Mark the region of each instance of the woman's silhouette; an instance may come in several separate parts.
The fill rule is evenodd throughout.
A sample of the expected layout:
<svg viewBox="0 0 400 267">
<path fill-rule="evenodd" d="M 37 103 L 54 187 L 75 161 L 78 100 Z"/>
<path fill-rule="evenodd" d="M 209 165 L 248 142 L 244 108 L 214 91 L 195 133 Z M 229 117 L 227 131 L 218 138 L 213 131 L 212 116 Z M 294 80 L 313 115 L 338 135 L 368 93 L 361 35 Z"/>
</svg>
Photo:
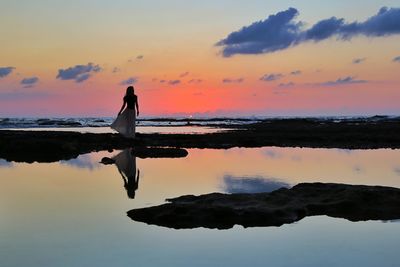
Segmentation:
<svg viewBox="0 0 400 267">
<path fill-rule="evenodd" d="M 129 86 L 126 90 L 126 94 L 123 99 L 123 104 L 121 108 L 115 121 L 111 124 L 111 128 L 115 130 L 120 133 L 126 137 L 131 138 L 135 137 L 136 116 L 139 116 L 139 112 L 138 97 L 135 95 L 133 86 Z"/>
<path fill-rule="evenodd" d="M 138 188 L 139 184 L 139 178 L 140 172 L 138 169 L 136 172 L 136 157 L 132 155 L 132 149 L 125 149 L 117 155 L 113 157 L 118 170 L 122 177 L 124 182 L 124 186 L 127 192 L 128 197 L 132 199 L 135 198 L 135 192 Z"/>
</svg>

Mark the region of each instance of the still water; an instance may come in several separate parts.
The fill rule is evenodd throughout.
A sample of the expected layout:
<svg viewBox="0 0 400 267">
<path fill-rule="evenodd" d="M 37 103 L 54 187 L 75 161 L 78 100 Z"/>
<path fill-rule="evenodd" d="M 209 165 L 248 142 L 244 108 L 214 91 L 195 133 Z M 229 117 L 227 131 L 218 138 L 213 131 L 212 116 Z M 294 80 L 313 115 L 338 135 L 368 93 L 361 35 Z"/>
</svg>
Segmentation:
<svg viewBox="0 0 400 267">
<path fill-rule="evenodd" d="M 191 149 L 185 159 L 147 159 L 133 158 L 131 166 L 102 165 L 98 163 L 101 158 L 115 156 L 124 151 L 102 152 L 81 155 L 75 159 L 53 163 L 39 163 L 29 164 L 0 161 L 0 266 L 188 266 L 396 266 L 400 260 L 400 223 L 375 221 L 353 223 L 345 220 L 321 216 L 305 218 L 299 222 L 281 227 L 245 228 L 238 226 L 228 230 L 195 229 L 191 230 L 176 230 L 134 222 L 125 215 L 129 209 L 160 204 L 167 198 L 188 194 L 201 194 L 213 192 L 225 192 L 229 193 L 270 191 L 283 186 L 289 187 L 301 182 L 330 182 L 400 187 L 400 150 L 355 150 L 264 147 L 266 148 L 236 148 L 227 150 Z M 136 174 L 139 169 L 139 177 L 131 184 L 124 184 L 124 171 Z"/>
</svg>

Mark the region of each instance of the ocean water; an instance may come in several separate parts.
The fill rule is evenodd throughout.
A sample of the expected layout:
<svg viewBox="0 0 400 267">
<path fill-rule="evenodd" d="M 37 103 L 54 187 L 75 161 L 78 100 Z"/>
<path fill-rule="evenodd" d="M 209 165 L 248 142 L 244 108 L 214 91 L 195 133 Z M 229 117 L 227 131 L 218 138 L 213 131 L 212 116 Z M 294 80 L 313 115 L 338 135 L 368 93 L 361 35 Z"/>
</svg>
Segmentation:
<svg viewBox="0 0 400 267">
<path fill-rule="evenodd" d="M 281 187 L 289 187 L 302 182 L 329 182 L 400 187 L 400 150 L 383 149 L 371 150 L 319 149 L 266 147 L 262 148 L 236 148 L 225 150 L 201 149 L 190 149 L 187 158 L 171 159 L 147 159 L 133 158 L 129 171 L 140 176 L 135 186 L 127 188 L 117 166 L 99 164 L 100 158 L 116 156 L 123 151 L 89 153 L 70 160 L 51 163 L 19 163 L 0 160 L 0 267 L 21 266 L 211 266 L 397 266 L 400 261 L 400 224 L 396 221 L 377 221 L 355 222 L 324 216 L 308 217 L 296 223 L 277 227 L 244 228 L 239 226 L 226 230 L 197 229 L 177 230 L 132 221 L 125 213 L 131 209 L 161 204 L 168 198 L 189 194 L 197 195 L 214 192 L 236 193 L 241 192 L 268 192 Z"/>
<path fill-rule="evenodd" d="M 83 118 L 0 118 L 0 129 L 25 128 L 58 128 L 62 127 L 66 128 L 71 127 L 77 128 L 82 127 L 109 127 L 115 118 L 109 117 Z M 168 127 L 193 125 L 202 126 L 229 125 L 233 125 L 249 123 L 253 123 L 258 121 L 261 119 L 253 118 L 186 118 L 182 117 L 174 118 L 167 118 L 150 117 L 146 118 L 141 118 L 137 119 L 137 126 L 163 126 Z"/>
</svg>

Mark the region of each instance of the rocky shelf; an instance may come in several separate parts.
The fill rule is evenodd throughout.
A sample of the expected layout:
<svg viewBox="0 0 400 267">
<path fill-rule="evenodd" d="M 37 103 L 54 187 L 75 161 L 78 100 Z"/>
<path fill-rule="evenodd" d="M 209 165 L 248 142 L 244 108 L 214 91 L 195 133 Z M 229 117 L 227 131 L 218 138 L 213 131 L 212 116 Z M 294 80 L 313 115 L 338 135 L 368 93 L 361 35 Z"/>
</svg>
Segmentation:
<svg viewBox="0 0 400 267">
<path fill-rule="evenodd" d="M 196 148 L 204 148 L 223 149 L 235 147 L 261 147 L 265 146 L 331 148 L 360 149 L 391 148 L 400 148 L 400 120 L 396 119 L 364 120 L 348 120 L 339 122 L 332 120 L 294 119 L 277 119 L 275 120 L 267 120 L 252 124 L 235 125 L 230 131 L 205 134 L 137 134 L 137 139 L 127 139 L 117 134 L 102 134 L 47 131 L 22 131 L 0 130 L 0 158 L 11 161 L 34 162 L 52 162 L 60 160 L 67 160 L 76 157 L 80 154 L 103 150 L 120 149 L 131 147 L 149 147 Z"/>
<path fill-rule="evenodd" d="M 268 226 L 280 226 L 298 221 L 308 216 L 324 215 L 338 218 L 342 218 L 352 221 L 381 220 L 391 220 L 400 219 L 400 189 L 390 187 L 320 183 L 301 183 L 290 189 L 282 188 L 270 193 L 244 194 L 227 194 L 215 193 L 198 196 L 189 195 L 167 200 L 169 203 L 158 206 L 129 210 L 127 214 L 133 220 L 155 225 L 178 229 L 182 229 L 202 227 L 209 228 L 228 229 L 236 225 L 241 225 L 245 227 Z"/>
</svg>

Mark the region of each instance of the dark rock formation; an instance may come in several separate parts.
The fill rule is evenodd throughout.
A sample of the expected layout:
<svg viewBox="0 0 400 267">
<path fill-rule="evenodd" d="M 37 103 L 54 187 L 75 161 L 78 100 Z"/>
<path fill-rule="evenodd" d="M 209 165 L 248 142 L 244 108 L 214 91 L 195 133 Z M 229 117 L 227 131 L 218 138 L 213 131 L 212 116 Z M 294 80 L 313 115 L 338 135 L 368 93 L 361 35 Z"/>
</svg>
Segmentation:
<svg viewBox="0 0 400 267">
<path fill-rule="evenodd" d="M 313 147 L 359 149 L 390 148 L 400 148 L 400 119 L 379 118 L 379 120 L 373 119 L 365 120 L 361 119 L 338 122 L 333 120 L 298 119 L 274 120 L 268 120 L 258 123 L 252 124 L 234 125 L 238 129 L 210 134 L 138 134 L 136 139 L 127 139 L 117 134 L 100 134 L 69 132 L 48 132 L 0 130 L 0 157 L 9 161 L 37 162 L 51 162 L 75 158 L 80 154 L 103 150 L 118 149 L 137 146 L 191 148 L 213 148 L 222 149 L 236 147 L 258 147 L 269 146 L 292 147 Z"/>
<path fill-rule="evenodd" d="M 103 157 L 100 162 L 101 163 L 105 165 L 111 165 L 115 163 L 115 160 L 111 158 L 107 157 Z"/>
<path fill-rule="evenodd" d="M 380 220 L 387 220 L 400 219 L 400 189 L 387 187 L 355 185 L 312 183 L 306 183 L 297 185 L 290 189 L 283 188 L 269 193 L 247 194 L 235 194 L 231 195 L 216 193 L 199 196 L 184 196 L 168 200 L 170 203 L 154 207 L 135 209 L 128 212 L 128 216 L 134 220 L 151 224 L 178 229 L 199 227 L 225 229 L 231 228 L 236 224 L 246 227 L 265 226 L 280 226 L 298 221 L 307 216 L 322 215 L 347 219 L 351 221 Z"/>
<path fill-rule="evenodd" d="M 157 148 L 149 147 L 138 147 L 133 149 L 132 149 L 131 153 L 132 155 L 143 159 L 146 158 L 180 158 L 185 157 L 189 154 L 188 153 L 185 149 L 175 148 L 165 148 L 155 147 Z M 115 160 L 111 158 L 107 157 L 103 157 L 101 161 L 102 164 L 106 165 L 110 165 L 115 163 Z"/>
</svg>

